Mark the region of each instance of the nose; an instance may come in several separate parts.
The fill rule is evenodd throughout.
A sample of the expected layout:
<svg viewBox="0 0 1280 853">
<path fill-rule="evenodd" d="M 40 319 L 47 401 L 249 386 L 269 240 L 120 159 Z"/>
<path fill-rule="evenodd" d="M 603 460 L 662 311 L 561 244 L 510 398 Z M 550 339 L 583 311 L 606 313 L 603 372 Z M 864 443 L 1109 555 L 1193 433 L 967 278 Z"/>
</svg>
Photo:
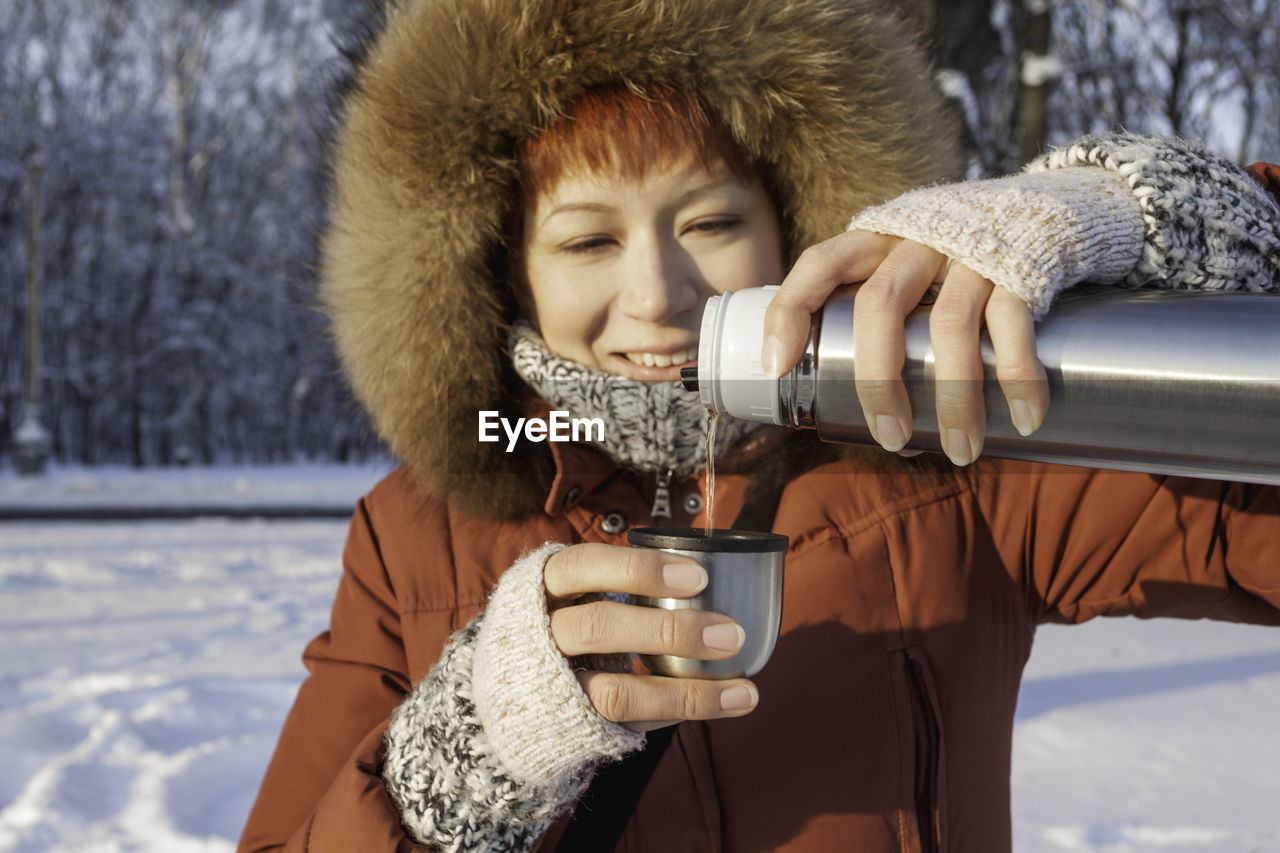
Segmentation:
<svg viewBox="0 0 1280 853">
<path fill-rule="evenodd" d="M 657 323 L 669 320 L 697 306 L 699 272 L 688 252 L 675 241 L 655 241 L 634 247 L 622 274 L 623 278 L 617 300 L 618 308 L 625 314 L 636 319 Z"/>
</svg>

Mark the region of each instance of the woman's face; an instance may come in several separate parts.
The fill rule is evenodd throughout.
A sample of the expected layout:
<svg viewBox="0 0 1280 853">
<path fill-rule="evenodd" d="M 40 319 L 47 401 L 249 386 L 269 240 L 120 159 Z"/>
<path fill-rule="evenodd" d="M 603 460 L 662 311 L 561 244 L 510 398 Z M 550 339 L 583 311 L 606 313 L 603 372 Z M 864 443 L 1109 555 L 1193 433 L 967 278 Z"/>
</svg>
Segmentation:
<svg viewBox="0 0 1280 853">
<path fill-rule="evenodd" d="M 536 321 L 548 347 L 558 355 L 632 379 L 655 381 L 678 380 L 680 367 L 695 363 L 702 312 L 707 299 L 714 294 L 780 282 L 784 273 L 779 222 L 770 199 L 759 182 L 744 184 L 721 164 L 709 171 L 691 160 L 674 166 L 650 168 L 643 180 L 597 175 L 588 171 L 567 173 L 551 192 L 540 195 L 525 213 L 523 253 L 524 271 Z"/>
</svg>

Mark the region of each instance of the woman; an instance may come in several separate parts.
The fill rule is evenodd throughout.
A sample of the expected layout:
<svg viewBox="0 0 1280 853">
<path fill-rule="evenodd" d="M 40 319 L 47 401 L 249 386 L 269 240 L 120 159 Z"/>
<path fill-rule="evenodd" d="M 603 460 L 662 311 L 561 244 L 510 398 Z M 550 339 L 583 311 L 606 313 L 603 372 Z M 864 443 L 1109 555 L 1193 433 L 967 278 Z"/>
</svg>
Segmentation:
<svg viewBox="0 0 1280 853">
<path fill-rule="evenodd" d="M 814 447 L 801 437 L 740 425 L 727 431 L 717 463 L 716 524 L 744 519 L 790 536 L 783 630 L 771 663 L 753 682 L 657 679 L 631 670 L 632 651 L 725 658 L 741 643 L 739 628 L 721 614 L 687 612 L 669 620 L 609 593 L 692 594 L 705 580 L 696 563 L 624 547 L 628 526 L 702 523 L 703 411 L 672 382 L 694 343 L 704 301 L 714 292 L 784 280 L 769 326 L 777 369 L 796 357 L 799 326 L 837 283 L 867 279 L 858 335 L 874 341 L 872 391 L 860 397 L 885 448 L 903 448 L 909 422 L 895 377 L 903 314 L 938 283 L 934 333 L 940 374 L 971 376 L 983 316 L 1006 365 L 1014 422 L 1033 431 L 1047 405 L 1031 332 L 1057 290 L 1079 280 L 1158 276 L 1177 286 L 1275 286 L 1280 210 L 1246 175 L 1180 143 L 1107 136 L 1051 156 L 1029 177 L 901 194 L 955 175 L 954 132 L 908 26 L 879 2 L 696 0 L 654 2 L 409 0 L 393 10 L 357 71 L 335 151 L 333 221 L 325 237 L 324 288 L 347 373 L 404 466 L 361 501 L 353 521 L 330 629 L 306 649 L 310 677 L 300 690 L 241 842 L 241 850 L 584 849 L 1007 850 L 1009 748 L 1019 680 L 1036 624 L 1127 612 L 1280 622 L 1274 554 L 1280 493 L 1264 488 L 979 459 L 982 410 L 973 399 L 939 400 L 950 460 Z M 604 419 L 601 442 L 480 442 L 479 413 L 544 417 L 550 408 Z M 839 232 L 852 213 L 856 229 L 802 255 L 800 250 Z"/>
</svg>

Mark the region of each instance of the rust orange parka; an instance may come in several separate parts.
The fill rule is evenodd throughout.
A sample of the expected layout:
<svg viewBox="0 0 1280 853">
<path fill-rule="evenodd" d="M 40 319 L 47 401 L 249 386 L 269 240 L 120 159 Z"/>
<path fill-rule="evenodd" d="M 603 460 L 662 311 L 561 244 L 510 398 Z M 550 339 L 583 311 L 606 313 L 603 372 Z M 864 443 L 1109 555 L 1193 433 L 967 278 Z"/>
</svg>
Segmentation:
<svg viewBox="0 0 1280 853">
<path fill-rule="evenodd" d="M 683 723 L 640 798 L 618 849 L 628 851 L 1001 851 L 1010 848 L 1010 747 L 1020 679 L 1038 624 L 1080 621 L 1103 615 L 1176 616 L 1280 624 L 1280 488 L 981 459 L 965 470 L 871 458 L 822 465 L 793 479 L 783 491 L 773 530 L 789 535 L 782 634 L 770 664 L 756 678 L 761 697 L 758 709 L 742 719 Z M 625 543 L 625 532 L 604 532 L 619 513 L 630 526 L 648 524 L 655 478 L 623 472 L 591 449 L 555 444 L 558 474 L 541 511 L 519 521 L 482 521 L 421 495 L 402 472 L 392 475 L 361 502 L 353 519 L 330 630 L 307 647 L 308 676 L 290 715 L 239 849 L 343 853 L 418 849 L 406 838 L 378 774 L 380 736 L 389 714 L 436 659 L 447 637 L 475 615 L 499 575 L 520 553 L 545 541 Z M 746 483 L 776 439 L 761 436 L 717 479 L 717 514 L 736 515 Z M 678 485 L 673 507 L 701 486 L 691 480 Z"/>
</svg>

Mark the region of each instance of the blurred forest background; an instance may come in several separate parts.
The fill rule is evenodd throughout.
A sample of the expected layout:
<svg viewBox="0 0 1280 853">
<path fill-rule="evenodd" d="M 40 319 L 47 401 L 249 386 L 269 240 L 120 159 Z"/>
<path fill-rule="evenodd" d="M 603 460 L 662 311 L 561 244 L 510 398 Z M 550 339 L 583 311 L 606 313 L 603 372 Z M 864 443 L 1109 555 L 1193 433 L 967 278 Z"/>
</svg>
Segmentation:
<svg viewBox="0 0 1280 853">
<path fill-rule="evenodd" d="M 63 464 L 168 465 L 351 459 L 378 449 L 338 373 L 314 301 L 312 269 L 324 198 L 323 137 L 344 22 L 366 0 L 3 0 L 0 11 L 0 466 L 12 461 L 15 434 L 30 411 L 48 431 L 53 458 Z M 1232 160 L 1280 159 L 1280 0 L 988 0 L 981 2 L 908 0 L 900 6 L 927 30 L 938 61 L 940 81 L 966 119 L 972 177 L 1010 172 L 1046 145 L 1113 127 L 1198 138 Z M 27 293 L 39 285 L 40 362 L 29 388 Z"/>
</svg>

